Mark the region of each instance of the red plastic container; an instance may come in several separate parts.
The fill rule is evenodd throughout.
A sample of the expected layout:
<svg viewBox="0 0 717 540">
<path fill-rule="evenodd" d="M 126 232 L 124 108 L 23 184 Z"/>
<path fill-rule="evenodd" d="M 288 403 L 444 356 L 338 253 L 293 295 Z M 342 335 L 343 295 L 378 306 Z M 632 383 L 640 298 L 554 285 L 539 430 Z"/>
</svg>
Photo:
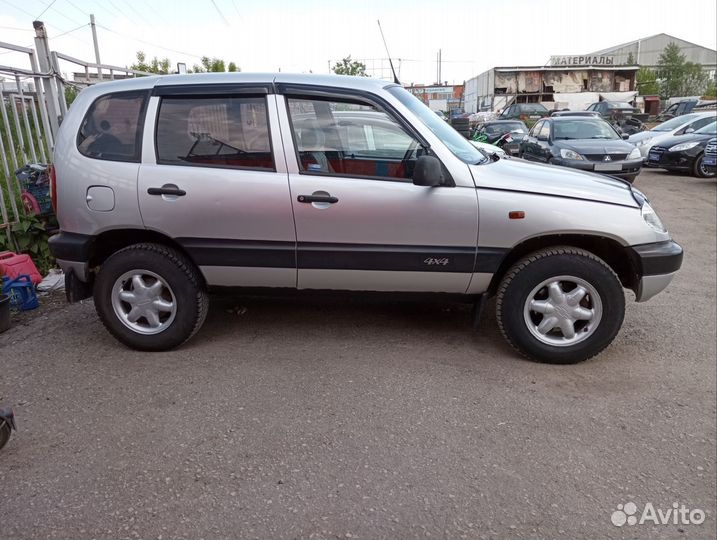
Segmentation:
<svg viewBox="0 0 717 540">
<path fill-rule="evenodd" d="M 22 275 L 29 275 L 32 282 L 36 285 L 42 281 L 42 278 L 30 256 L 26 254 L 18 254 L 8 251 L 0 252 L 0 275 L 6 275 L 11 279 L 15 279 Z"/>
</svg>

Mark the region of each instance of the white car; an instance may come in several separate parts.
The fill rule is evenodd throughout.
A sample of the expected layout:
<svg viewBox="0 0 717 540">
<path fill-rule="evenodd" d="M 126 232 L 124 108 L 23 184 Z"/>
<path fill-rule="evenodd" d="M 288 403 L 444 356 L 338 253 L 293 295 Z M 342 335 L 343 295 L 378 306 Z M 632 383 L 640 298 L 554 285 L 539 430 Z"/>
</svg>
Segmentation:
<svg viewBox="0 0 717 540">
<path fill-rule="evenodd" d="M 650 130 L 637 133 L 630 136 L 628 141 L 633 143 L 640 151 L 643 158 L 647 157 L 649 150 L 655 143 L 666 142 L 672 137 L 691 133 L 715 121 L 717 114 L 714 110 L 708 112 L 692 113 L 676 117 L 662 123 Z"/>
</svg>

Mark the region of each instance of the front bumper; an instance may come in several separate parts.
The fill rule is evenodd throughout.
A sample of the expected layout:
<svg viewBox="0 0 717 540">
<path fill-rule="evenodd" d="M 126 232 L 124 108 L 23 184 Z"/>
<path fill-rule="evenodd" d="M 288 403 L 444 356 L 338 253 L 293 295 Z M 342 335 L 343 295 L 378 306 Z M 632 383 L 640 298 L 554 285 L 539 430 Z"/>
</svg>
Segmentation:
<svg viewBox="0 0 717 540">
<path fill-rule="evenodd" d="M 638 279 L 636 294 L 636 302 L 645 302 L 666 288 L 680 268 L 683 260 L 683 250 L 681 246 L 672 240 L 667 241 L 631 246 L 627 249 Z"/>
<path fill-rule="evenodd" d="M 697 157 L 701 151 L 701 147 L 695 150 L 694 155 L 690 150 L 678 152 L 670 152 L 667 148 L 653 147 L 651 151 L 648 155 L 644 163 L 644 167 L 655 168 L 660 168 L 674 170 L 691 170 Z"/>
<path fill-rule="evenodd" d="M 588 171 L 611 176 L 616 176 L 622 178 L 628 177 L 629 178 L 636 176 L 640 172 L 643 162 L 641 158 L 630 160 L 611 162 L 601 162 L 585 160 L 575 160 L 560 158 L 553 158 L 553 164 Z M 599 170 L 601 166 L 608 164 L 621 168 L 618 170 Z"/>
</svg>

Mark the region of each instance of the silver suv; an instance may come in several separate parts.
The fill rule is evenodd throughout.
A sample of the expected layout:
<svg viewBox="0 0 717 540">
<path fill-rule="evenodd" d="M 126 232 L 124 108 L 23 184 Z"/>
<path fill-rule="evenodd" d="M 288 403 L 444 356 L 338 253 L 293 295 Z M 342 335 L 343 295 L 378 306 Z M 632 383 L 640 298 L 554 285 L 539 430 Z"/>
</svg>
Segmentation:
<svg viewBox="0 0 717 540">
<path fill-rule="evenodd" d="M 70 302 L 93 296 L 98 314 L 109 331 L 124 344 L 140 350 L 166 350 L 184 343 L 201 327 L 208 309 L 208 292 L 232 286 L 255 292 L 277 290 L 430 293 L 475 302 L 477 320 L 485 299 L 495 294 L 499 327 L 512 346 L 532 359 L 556 363 L 575 363 L 599 353 L 615 338 L 624 317 L 626 287 L 642 302 L 665 288 L 681 265 L 683 251 L 671 238 L 644 195 L 623 181 L 574 170 L 533 164 L 480 151 L 400 86 L 369 78 L 306 75 L 196 74 L 143 78 L 96 85 L 81 92 L 62 124 L 54 157 L 53 187 L 61 232 L 51 239 L 51 249 L 66 273 L 66 289 Z"/>
</svg>

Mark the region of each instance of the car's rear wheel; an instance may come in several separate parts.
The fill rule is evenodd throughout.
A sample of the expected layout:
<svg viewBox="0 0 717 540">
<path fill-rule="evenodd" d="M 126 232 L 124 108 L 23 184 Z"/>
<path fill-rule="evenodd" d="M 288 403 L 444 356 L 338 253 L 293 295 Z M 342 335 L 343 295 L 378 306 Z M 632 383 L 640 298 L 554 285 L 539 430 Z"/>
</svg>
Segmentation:
<svg viewBox="0 0 717 540">
<path fill-rule="evenodd" d="M 546 363 L 567 364 L 579 362 L 596 355 L 609 345 L 618 333 L 624 317 L 624 296 L 619 279 L 605 262 L 587 251 L 570 247 L 555 247 L 536 252 L 519 261 L 507 272 L 498 289 L 496 308 L 498 323 L 503 335 L 514 348 L 531 359 Z"/>
<path fill-rule="evenodd" d="M 172 248 L 158 244 L 144 243 L 130 246 L 115 253 L 102 264 L 94 288 L 94 297 L 96 309 L 102 321 L 111 334 L 124 344 L 134 349 L 150 351 L 168 350 L 184 343 L 201 327 L 208 311 L 208 299 L 198 270 L 184 255 Z"/>
</svg>

